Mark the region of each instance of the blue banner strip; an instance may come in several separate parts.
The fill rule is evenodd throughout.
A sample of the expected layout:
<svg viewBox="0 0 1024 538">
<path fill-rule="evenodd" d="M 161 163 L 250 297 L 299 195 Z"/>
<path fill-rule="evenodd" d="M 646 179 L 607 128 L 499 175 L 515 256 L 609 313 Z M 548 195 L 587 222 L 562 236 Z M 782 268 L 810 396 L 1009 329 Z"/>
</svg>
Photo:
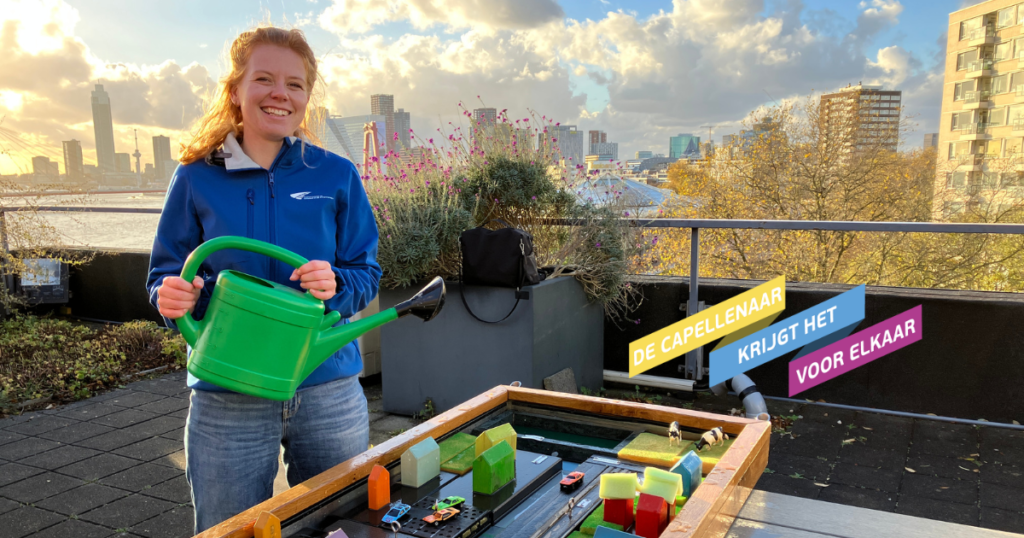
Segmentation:
<svg viewBox="0 0 1024 538">
<path fill-rule="evenodd" d="M 710 353 L 710 385 L 716 385 L 792 351 L 809 345 L 819 340 L 837 333 L 849 334 L 864 318 L 865 285 L 861 285 L 722 348 Z"/>
</svg>

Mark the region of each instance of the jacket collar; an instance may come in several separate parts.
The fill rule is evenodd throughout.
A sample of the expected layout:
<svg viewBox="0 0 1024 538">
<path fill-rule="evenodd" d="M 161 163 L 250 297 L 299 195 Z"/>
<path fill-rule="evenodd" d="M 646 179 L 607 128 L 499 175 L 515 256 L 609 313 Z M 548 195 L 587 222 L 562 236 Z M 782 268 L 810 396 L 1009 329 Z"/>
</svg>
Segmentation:
<svg viewBox="0 0 1024 538">
<path fill-rule="evenodd" d="M 219 156 L 223 157 L 225 169 L 230 172 L 263 168 L 245 154 L 233 132 L 228 134 L 222 146 Z M 284 140 L 285 151 L 301 139 L 297 137 L 291 136 Z"/>
</svg>

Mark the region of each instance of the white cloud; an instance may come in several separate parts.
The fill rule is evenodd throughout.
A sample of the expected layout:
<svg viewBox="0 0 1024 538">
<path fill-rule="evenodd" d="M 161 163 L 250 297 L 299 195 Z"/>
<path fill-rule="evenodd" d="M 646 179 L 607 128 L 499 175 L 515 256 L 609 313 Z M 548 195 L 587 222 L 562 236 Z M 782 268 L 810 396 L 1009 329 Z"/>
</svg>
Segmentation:
<svg viewBox="0 0 1024 538">
<path fill-rule="evenodd" d="M 319 21 L 325 28 L 341 33 L 364 33 L 381 24 L 388 22 L 408 20 L 419 30 L 438 24 L 455 29 L 480 27 L 490 29 L 508 29 L 531 28 L 563 17 L 564 13 L 556 0 L 336 0 L 321 14 Z"/>
</svg>

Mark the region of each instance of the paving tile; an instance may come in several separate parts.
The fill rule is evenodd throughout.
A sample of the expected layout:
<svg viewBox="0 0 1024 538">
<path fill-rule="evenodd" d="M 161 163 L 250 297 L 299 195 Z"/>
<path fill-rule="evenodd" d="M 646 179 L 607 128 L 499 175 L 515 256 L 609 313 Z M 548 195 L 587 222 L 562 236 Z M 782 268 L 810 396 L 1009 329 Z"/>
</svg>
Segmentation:
<svg viewBox="0 0 1024 538">
<path fill-rule="evenodd" d="M 1024 483 L 1024 467 L 1006 464 L 986 463 L 980 469 L 980 475 L 982 483 L 991 483 L 1015 486 Z"/>
<path fill-rule="evenodd" d="M 806 405 L 800 413 L 804 418 L 797 421 L 804 420 L 812 422 L 835 424 L 838 421 L 842 421 L 844 425 L 853 422 L 856 415 L 856 411 L 812 404 Z"/>
<path fill-rule="evenodd" d="M 65 427 L 75 422 L 74 420 L 60 417 L 42 415 L 44 416 L 38 416 L 31 420 L 25 421 L 9 427 L 5 430 L 29 436 L 36 436 L 56 429 Z"/>
<path fill-rule="evenodd" d="M 99 479 L 122 471 L 136 465 L 140 465 L 139 461 L 113 454 L 104 453 L 82 461 L 58 469 L 57 472 L 84 480 L 91 481 Z"/>
<path fill-rule="evenodd" d="M 913 443 L 910 453 L 933 454 L 946 456 L 953 455 L 967 455 L 978 451 L 979 436 L 976 428 L 970 425 L 950 423 L 939 421 L 919 419 L 914 422 Z"/>
<path fill-rule="evenodd" d="M 829 482 L 859 487 L 887 492 L 895 494 L 899 491 L 902 473 L 893 471 L 877 469 L 845 463 L 838 463 L 833 467 L 833 471 L 829 478 Z"/>
<path fill-rule="evenodd" d="M 176 503 L 192 503 L 190 486 L 184 474 L 183 474 L 147 489 L 145 489 L 140 493 Z"/>
<path fill-rule="evenodd" d="M 822 487 L 815 485 L 813 481 L 805 479 L 795 479 L 775 473 L 773 474 L 763 474 L 759 480 L 755 489 L 806 498 L 816 499 Z"/>
<path fill-rule="evenodd" d="M 114 429 L 106 433 L 75 442 L 76 445 L 103 451 L 111 451 L 148 438 L 153 436 L 144 431 L 125 428 L 126 429 Z"/>
<path fill-rule="evenodd" d="M 124 456 L 144 461 L 150 461 L 161 457 L 182 449 L 183 445 L 181 441 L 177 441 L 160 437 L 154 437 L 115 450 L 113 453 Z"/>
<path fill-rule="evenodd" d="M 7 485 L 44 472 L 44 470 L 35 467 L 27 466 L 15 463 L 9 463 L 4 465 L 0 465 L 0 487 Z"/>
<path fill-rule="evenodd" d="M 23 503 L 32 503 L 56 495 L 83 485 L 82 480 L 51 472 L 45 472 L 0 488 L 0 496 Z"/>
<path fill-rule="evenodd" d="M 810 435 L 792 439 L 788 437 L 780 437 L 773 434 L 770 444 L 770 455 L 775 453 L 796 455 L 808 457 L 824 457 L 830 460 L 834 459 L 840 451 L 841 441 L 837 438 L 820 438 Z M 384 419 L 374 424 L 374 428 L 381 422 L 388 419 Z"/>
<path fill-rule="evenodd" d="M 187 399 L 175 397 L 169 397 L 139 406 L 136 409 L 154 413 L 161 415 L 189 408 L 189 402 Z"/>
<path fill-rule="evenodd" d="M 124 410 L 109 414 L 92 420 L 91 422 L 115 428 L 124 428 L 144 422 L 157 416 L 156 414 L 134 409 L 124 409 Z"/>
<path fill-rule="evenodd" d="M 1020 447 L 1000 448 L 983 447 L 979 451 L 982 461 L 1015 465 L 1019 467 L 1024 467 L 1024 444 Z"/>
<path fill-rule="evenodd" d="M 180 450 L 173 453 L 151 461 L 152 463 L 169 467 L 175 468 L 180 470 L 184 470 L 186 466 L 186 460 L 184 450 Z"/>
<path fill-rule="evenodd" d="M 790 430 L 795 437 L 808 436 L 812 436 L 816 438 L 823 438 L 835 440 L 841 440 L 847 438 L 849 430 L 842 425 L 838 424 L 834 420 L 826 423 L 810 421 L 806 418 L 795 421 Z"/>
<path fill-rule="evenodd" d="M 85 421 L 102 417 L 113 413 L 122 411 L 122 408 L 102 403 L 96 403 L 91 400 L 85 400 L 90 404 L 72 409 L 65 410 L 57 415 L 58 416 Z"/>
<path fill-rule="evenodd" d="M 0 514 L 3 514 L 22 506 L 21 503 L 12 500 L 0 498 Z"/>
<path fill-rule="evenodd" d="M 184 435 L 185 431 L 183 427 L 161 434 L 161 437 L 182 442 L 183 442 Z"/>
<path fill-rule="evenodd" d="M 186 379 L 169 379 L 165 377 L 162 378 L 134 383 L 130 386 L 133 390 L 168 396 L 173 396 L 179 394 L 187 389 Z"/>
<path fill-rule="evenodd" d="M 1015 533 L 1024 533 L 1024 513 L 993 508 L 982 505 L 980 511 L 981 527 L 996 530 Z"/>
<path fill-rule="evenodd" d="M 4 430 L 0 430 L 0 446 L 16 441 L 26 438 L 27 436 L 11 431 Z M 0 421 L 0 428 L 4 427 L 4 421 Z"/>
<path fill-rule="evenodd" d="M 869 489 L 849 486 L 841 484 L 830 484 L 828 488 L 824 488 L 819 492 L 818 500 L 851 506 L 890 512 L 895 510 L 897 502 L 897 494 Z"/>
<path fill-rule="evenodd" d="M 111 529 L 79 520 L 67 520 L 58 524 L 36 533 L 31 536 L 34 538 L 105 538 L 111 534 Z"/>
<path fill-rule="evenodd" d="M 19 460 L 20 464 L 33 466 L 49 470 L 54 470 L 99 454 L 102 452 L 86 448 L 69 445 L 65 445 L 38 455 Z"/>
<path fill-rule="evenodd" d="M 31 535 L 36 532 L 59 522 L 65 518 L 61 515 L 34 507 L 24 506 L 0 516 L 0 527 L 3 531 L 4 538 L 20 538 Z"/>
<path fill-rule="evenodd" d="M 182 419 L 186 419 L 188 415 L 188 408 L 170 413 L 166 416 L 181 418 Z"/>
<path fill-rule="evenodd" d="M 775 473 L 788 476 L 796 473 L 810 479 L 823 482 L 827 480 L 831 469 L 830 463 L 826 460 L 820 459 L 816 457 L 811 457 L 788 454 L 776 454 L 769 457 L 768 468 L 772 469 Z"/>
<path fill-rule="evenodd" d="M 39 454 L 46 451 L 54 449 L 63 445 L 58 442 L 32 437 L 28 437 L 0 446 L 0 458 L 9 461 L 17 461 L 23 458 Z"/>
<path fill-rule="evenodd" d="M 129 495 L 128 492 L 100 484 L 89 483 L 82 486 L 40 501 L 35 505 L 55 512 L 67 515 L 77 515 L 106 504 Z"/>
<path fill-rule="evenodd" d="M 69 444 L 85 440 L 114 430 L 114 428 L 89 422 L 78 422 L 63 428 L 58 429 L 40 435 L 41 438 Z"/>
<path fill-rule="evenodd" d="M 185 421 L 178 418 L 167 416 L 162 416 L 122 429 L 122 431 L 132 432 L 136 431 L 145 433 L 149 436 L 155 436 L 164 434 L 175 429 L 184 427 Z"/>
<path fill-rule="evenodd" d="M 91 401 L 95 403 L 106 402 L 110 400 L 126 396 L 132 392 L 130 389 L 126 389 L 122 388 L 111 391 L 106 392 L 90 398 Z"/>
<path fill-rule="evenodd" d="M 1014 511 L 1024 511 L 1024 481 L 1013 487 L 998 484 L 984 483 L 980 484 L 980 494 L 981 506 L 990 507 Z"/>
<path fill-rule="evenodd" d="M 128 528 L 176 507 L 174 503 L 138 494 L 133 494 L 82 514 L 78 517 L 83 520 L 107 526 L 111 528 Z"/>
<path fill-rule="evenodd" d="M 978 480 L 981 470 L 972 462 L 956 458 L 925 454 L 921 454 L 909 458 L 907 466 L 913 469 L 919 474 L 925 474 L 964 480 Z M 978 468 L 978 472 L 973 471 Z"/>
<path fill-rule="evenodd" d="M 913 423 L 913 419 L 906 417 L 901 417 L 879 413 L 865 412 L 858 411 L 853 422 L 860 427 L 866 427 L 870 428 L 874 431 L 905 432 L 909 434 L 912 429 Z"/>
<path fill-rule="evenodd" d="M 858 438 L 858 443 L 874 449 L 888 449 L 905 451 L 912 440 L 913 423 L 912 419 L 871 413 L 859 413 L 854 423 L 856 427 L 848 430 L 848 438 Z"/>
<path fill-rule="evenodd" d="M 118 473 L 100 479 L 100 483 L 106 485 L 134 492 L 159 484 L 174 477 L 181 475 L 182 471 L 168 467 L 154 464 L 145 463 L 127 469 Z"/>
<path fill-rule="evenodd" d="M 965 504 L 978 504 L 978 482 L 959 480 L 934 476 L 921 475 L 906 473 L 903 477 L 900 493 L 911 496 Z"/>
<path fill-rule="evenodd" d="M 133 533 L 141 535 L 147 538 L 187 538 L 193 536 L 194 522 L 194 509 L 190 506 L 178 507 L 145 521 L 135 525 L 130 529 Z"/>
<path fill-rule="evenodd" d="M 979 524 L 979 510 L 976 504 L 963 504 L 951 502 L 945 502 L 933 499 L 905 495 L 901 495 L 897 504 L 896 513 L 936 520 L 975 526 Z"/>
<path fill-rule="evenodd" d="M 875 449 L 856 442 L 842 447 L 838 454 L 839 461 L 868 467 L 898 472 L 902 472 L 907 463 L 906 446 L 901 450 Z"/>
<path fill-rule="evenodd" d="M 982 427 L 980 430 L 981 446 L 984 448 L 1014 449 L 1024 446 L 1024 431 L 1020 430 L 1013 430 L 1004 428 L 992 427 Z"/>
<path fill-rule="evenodd" d="M 104 403 L 111 405 L 128 408 L 136 408 L 142 405 L 159 400 L 163 399 L 167 396 L 160 394 L 156 394 L 149 392 L 144 392 L 132 390 L 127 394 L 110 399 Z"/>
</svg>

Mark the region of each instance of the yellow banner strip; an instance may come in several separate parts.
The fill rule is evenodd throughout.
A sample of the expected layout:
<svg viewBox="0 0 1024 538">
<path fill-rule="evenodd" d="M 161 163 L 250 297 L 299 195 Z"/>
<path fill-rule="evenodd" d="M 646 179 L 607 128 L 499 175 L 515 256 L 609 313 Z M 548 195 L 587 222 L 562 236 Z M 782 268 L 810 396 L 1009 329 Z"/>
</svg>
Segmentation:
<svg viewBox="0 0 1024 538">
<path fill-rule="evenodd" d="M 629 377 L 637 375 L 729 334 L 767 319 L 769 323 L 785 309 L 785 277 L 780 276 L 715 306 L 709 308 L 635 341 L 630 344 Z"/>
</svg>

